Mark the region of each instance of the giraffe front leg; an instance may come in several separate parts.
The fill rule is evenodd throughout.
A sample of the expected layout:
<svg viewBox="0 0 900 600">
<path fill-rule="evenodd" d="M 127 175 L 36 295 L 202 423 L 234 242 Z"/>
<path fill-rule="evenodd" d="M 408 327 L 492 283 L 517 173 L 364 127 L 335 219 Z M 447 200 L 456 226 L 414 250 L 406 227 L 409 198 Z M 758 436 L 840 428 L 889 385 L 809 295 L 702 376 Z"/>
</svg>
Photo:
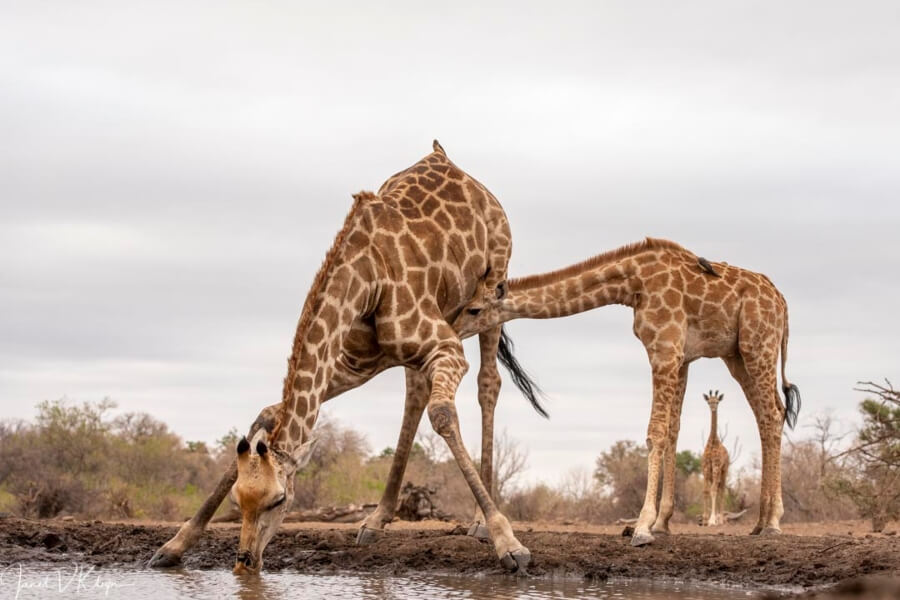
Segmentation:
<svg viewBox="0 0 900 600">
<path fill-rule="evenodd" d="M 727 471 L 723 471 L 720 476 L 717 495 L 719 508 L 718 523 L 721 525 L 725 525 L 727 521 L 725 515 L 725 503 L 727 492 Z"/>
<path fill-rule="evenodd" d="M 719 507 L 720 499 L 718 493 L 719 486 L 718 481 L 714 479 L 710 485 L 710 515 L 708 523 L 709 526 L 716 526 L 720 524 L 719 518 L 720 506 Z"/>
<path fill-rule="evenodd" d="M 663 458 L 662 475 L 662 491 L 658 513 L 654 522 L 651 528 L 651 534 L 657 534 L 667 535 L 670 533 L 669 528 L 669 522 L 674 512 L 674 499 L 676 470 L 675 465 L 675 454 L 674 441 L 670 435 L 667 439 L 665 453 Z"/>
<path fill-rule="evenodd" d="M 184 523 L 174 537 L 156 551 L 148 563 L 149 568 L 164 568 L 176 566 L 180 564 L 182 556 L 197 542 L 203 533 L 206 526 L 230 490 L 237 478 L 237 464 L 233 461 L 213 492 L 207 498 L 192 518 Z"/>
<path fill-rule="evenodd" d="M 668 441 L 669 409 L 678 385 L 678 371 L 677 362 L 654 362 L 653 367 L 653 400 L 647 440 L 648 450 L 648 479 L 643 506 L 639 515 L 631 542 L 632 546 L 643 546 L 651 543 L 655 540 L 650 530 L 657 517 L 657 498 L 663 461 L 667 449 Z"/>
<path fill-rule="evenodd" d="M 378 506 L 374 512 L 367 517 L 359 527 L 356 540 L 356 545 L 367 545 L 376 541 L 386 525 L 392 521 L 395 513 L 403 478 L 418 426 L 428 400 L 428 381 L 422 374 L 408 367 L 405 371 L 406 377 L 406 399 L 402 425 L 385 489 Z"/>
<path fill-rule="evenodd" d="M 679 379 L 669 414 L 667 444 L 664 461 L 663 485 L 661 502 L 658 516 L 651 529 L 651 533 L 669 535 L 669 522 L 674 512 L 675 503 L 676 465 L 677 442 L 680 429 L 680 422 L 684 396 L 687 382 L 688 365 L 684 365 L 679 374 Z"/>
<path fill-rule="evenodd" d="M 481 362 L 478 377 L 478 398 L 481 409 L 482 423 L 482 437 L 480 473 L 482 482 L 490 492 L 493 500 L 497 501 L 493 470 L 494 450 L 493 446 L 494 434 L 494 413 L 501 385 L 501 379 L 497 366 L 497 354 L 502 329 L 499 326 L 489 331 L 479 334 L 480 358 Z M 468 535 L 478 539 L 489 540 L 490 536 L 481 507 L 476 506 L 473 522 L 468 531 Z"/>
<path fill-rule="evenodd" d="M 710 526 L 711 489 L 710 480 L 704 473 L 703 507 L 703 511 L 700 523 L 701 526 Z"/>
<path fill-rule="evenodd" d="M 529 550 L 517 540 L 507 519 L 500 512 L 492 499 L 462 441 L 454 400 L 456 389 L 468 366 L 459 347 L 449 351 L 444 351 L 443 355 L 432 361 L 428 369 L 432 387 L 428 405 L 428 413 L 433 429 L 445 440 L 486 519 L 486 525 L 498 557 L 505 568 L 511 571 L 525 574 L 531 556 Z"/>
</svg>

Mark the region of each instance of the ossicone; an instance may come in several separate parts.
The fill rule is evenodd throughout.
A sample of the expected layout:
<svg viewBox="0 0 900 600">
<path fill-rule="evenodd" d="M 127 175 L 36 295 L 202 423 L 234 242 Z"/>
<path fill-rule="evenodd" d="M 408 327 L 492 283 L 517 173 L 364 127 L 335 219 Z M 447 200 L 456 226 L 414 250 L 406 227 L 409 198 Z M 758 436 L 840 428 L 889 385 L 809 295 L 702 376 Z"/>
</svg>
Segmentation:
<svg viewBox="0 0 900 600">
<path fill-rule="evenodd" d="M 250 444 L 246 437 L 242 437 L 237 446 L 237 451 L 238 455 L 243 455 L 250 450 Z"/>
</svg>

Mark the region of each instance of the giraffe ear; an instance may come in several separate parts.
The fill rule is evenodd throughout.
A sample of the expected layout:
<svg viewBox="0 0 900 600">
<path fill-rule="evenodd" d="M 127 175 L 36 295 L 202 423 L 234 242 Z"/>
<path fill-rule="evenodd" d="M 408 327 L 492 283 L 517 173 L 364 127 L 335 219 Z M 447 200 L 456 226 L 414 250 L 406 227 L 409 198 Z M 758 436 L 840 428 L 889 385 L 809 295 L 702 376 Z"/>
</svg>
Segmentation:
<svg viewBox="0 0 900 600">
<path fill-rule="evenodd" d="M 297 470 L 302 469 L 310 460 L 319 438 L 314 436 L 294 450 L 291 457 Z"/>
</svg>

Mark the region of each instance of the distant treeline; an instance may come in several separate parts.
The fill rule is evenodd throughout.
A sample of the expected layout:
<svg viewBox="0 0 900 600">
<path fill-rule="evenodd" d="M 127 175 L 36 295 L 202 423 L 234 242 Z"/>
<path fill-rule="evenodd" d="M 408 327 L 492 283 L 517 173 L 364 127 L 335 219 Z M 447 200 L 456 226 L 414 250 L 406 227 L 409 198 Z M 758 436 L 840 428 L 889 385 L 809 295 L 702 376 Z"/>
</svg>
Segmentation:
<svg viewBox="0 0 900 600">
<path fill-rule="evenodd" d="M 136 518 L 177 520 L 189 517 L 213 487 L 231 458 L 239 435 L 235 428 L 211 447 L 201 442 L 184 442 L 163 423 L 144 413 L 111 416 L 116 404 L 108 400 L 78 404 L 59 400 L 41 402 L 33 422 L 0 422 L 0 511 L 29 517 Z M 822 416 L 808 426 L 811 436 L 798 441 L 786 438 L 783 451 L 783 490 L 786 522 L 871 518 L 876 528 L 897 517 L 900 500 L 900 399 L 891 387 L 869 385 L 865 390 L 873 396 L 860 405 L 863 422 L 849 445 L 833 431 L 834 421 Z M 522 486 L 519 480 L 527 465 L 527 452 L 505 432 L 495 442 L 496 493 L 507 516 L 520 520 L 564 520 L 603 523 L 638 515 L 646 486 L 646 450 L 643 444 L 623 440 L 600 452 L 593 472 L 573 470 L 559 483 Z M 320 441 L 308 466 L 299 474 L 294 510 L 378 501 L 383 491 L 393 452 L 392 447 L 374 454 L 361 433 L 326 420 L 316 425 Z M 436 490 L 433 500 L 440 510 L 466 522 L 474 513 L 472 495 L 440 438 L 432 434 L 418 437 L 411 456 L 405 480 Z M 699 455 L 687 449 L 677 454 L 676 519 L 695 521 L 702 511 L 702 486 Z M 725 510 L 751 509 L 758 494 L 758 465 L 731 473 Z"/>
</svg>

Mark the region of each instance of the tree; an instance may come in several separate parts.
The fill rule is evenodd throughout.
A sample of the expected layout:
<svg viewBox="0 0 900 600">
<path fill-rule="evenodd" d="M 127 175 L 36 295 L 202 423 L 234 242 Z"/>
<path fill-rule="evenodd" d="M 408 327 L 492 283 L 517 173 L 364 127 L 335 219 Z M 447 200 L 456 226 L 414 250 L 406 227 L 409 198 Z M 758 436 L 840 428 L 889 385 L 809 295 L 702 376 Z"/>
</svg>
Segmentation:
<svg viewBox="0 0 900 600">
<path fill-rule="evenodd" d="M 857 390 L 874 396 L 864 400 L 860 405 L 863 423 L 858 431 L 856 443 L 846 454 L 856 469 L 855 476 L 842 478 L 834 483 L 837 491 L 849 497 L 857 506 L 862 516 L 872 520 L 873 531 L 882 531 L 888 520 L 900 518 L 900 391 L 894 389 L 890 381 L 886 380 L 884 385 L 868 382 L 859 382 Z"/>
<path fill-rule="evenodd" d="M 519 442 L 509 436 L 505 428 L 502 434 L 494 442 L 494 472 L 495 498 L 504 499 L 511 483 L 525 470 L 528 456 L 527 450 L 522 449 Z"/>
<path fill-rule="evenodd" d="M 700 473 L 701 469 L 701 457 L 697 454 L 689 450 L 684 450 L 676 454 L 676 468 L 679 473 L 685 477 L 687 477 L 693 474 Z"/>
<path fill-rule="evenodd" d="M 647 450 L 643 445 L 639 446 L 634 441 L 624 440 L 616 442 L 609 450 L 602 453 L 596 462 L 594 476 L 600 486 L 608 489 L 619 516 L 628 517 L 639 512 L 642 506 L 647 483 Z"/>
</svg>

